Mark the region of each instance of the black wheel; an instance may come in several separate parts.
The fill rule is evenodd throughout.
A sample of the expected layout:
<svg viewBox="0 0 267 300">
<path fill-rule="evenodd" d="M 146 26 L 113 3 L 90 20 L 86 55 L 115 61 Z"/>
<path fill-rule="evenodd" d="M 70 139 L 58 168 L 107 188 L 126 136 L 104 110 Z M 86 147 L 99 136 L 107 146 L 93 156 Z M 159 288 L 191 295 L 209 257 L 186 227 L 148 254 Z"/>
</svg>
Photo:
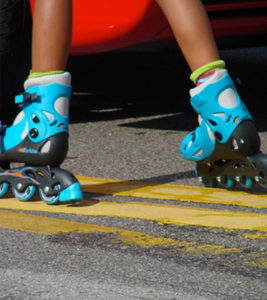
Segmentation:
<svg viewBox="0 0 267 300">
<path fill-rule="evenodd" d="M 31 45 L 31 29 L 32 27 L 29 0 L 0 0 L 0 118 L 3 123 L 8 123 L 13 120 L 18 111 L 14 103 L 14 99 L 15 95 L 23 91 L 23 82 L 26 78 L 30 69 Z"/>
</svg>

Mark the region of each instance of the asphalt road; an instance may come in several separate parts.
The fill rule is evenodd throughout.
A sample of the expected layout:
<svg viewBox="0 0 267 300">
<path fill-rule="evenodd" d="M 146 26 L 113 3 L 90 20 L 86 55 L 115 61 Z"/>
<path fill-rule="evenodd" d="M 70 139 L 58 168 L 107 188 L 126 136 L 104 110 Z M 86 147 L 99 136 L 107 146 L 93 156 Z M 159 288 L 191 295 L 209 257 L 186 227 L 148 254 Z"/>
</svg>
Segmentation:
<svg viewBox="0 0 267 300">
<path fill-rule="evenodd" d="M 144 48 L 82 57 L 70 58 L 69 69 L 73 76 L 73 94 L 71 107 L 70 148 L 68 155 L 62 166 L 75 174 L 90 177 L 83 179 L 85 200 L 78 204 L 50 207 L 37 201 L 22 203 L 11 198 L 3 199 L 0 204 L 0 299 L 261 299 L 267 299 L 266 217 L 267 197 L 262 189 L 256 188 L 250 193 L 239 191 L 227 192 L 202 190 L 194 173 L 194 164 L 183 160 L 179 152 L 180 142 L 187 132 L 195 128 L 197 122 L 196 117 L 189 105 L 188 89 L 192 86 L 188 79 L 189 71 L 180 55 L 169 47 L 156 51 Z M 238 85 L 239 92 L 253 115 L 262 139 L 262 150 L 267 153 L 266 116 L 265 104 L 266 86 L 267 48 L 259 48 L 220 51 Z M 173 186 L 181 193 L 181 185 L 190 187 L 184 194 L 175 198 L 171 192 Z"/>
</svg>

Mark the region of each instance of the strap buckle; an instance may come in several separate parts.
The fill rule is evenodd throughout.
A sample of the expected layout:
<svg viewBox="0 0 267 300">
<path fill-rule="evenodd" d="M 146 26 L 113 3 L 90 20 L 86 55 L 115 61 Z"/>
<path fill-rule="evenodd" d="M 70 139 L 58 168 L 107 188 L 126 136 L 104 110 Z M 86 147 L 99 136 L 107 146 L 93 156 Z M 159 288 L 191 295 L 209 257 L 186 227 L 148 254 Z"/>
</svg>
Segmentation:
<svg viewBox="0 0 267 300">
<path fill-rule="evenodd" d="M 33 94 L 26 92 L 24 92 L 16 96 L 15 97 L 15 103 L 19 105 L 21 108 L 23 105 L 23 104 L 32 102 L 32 101 L 36 100 L 38 96 L 37 97 L 37 93 L 33 93 Z"/>
</svg>

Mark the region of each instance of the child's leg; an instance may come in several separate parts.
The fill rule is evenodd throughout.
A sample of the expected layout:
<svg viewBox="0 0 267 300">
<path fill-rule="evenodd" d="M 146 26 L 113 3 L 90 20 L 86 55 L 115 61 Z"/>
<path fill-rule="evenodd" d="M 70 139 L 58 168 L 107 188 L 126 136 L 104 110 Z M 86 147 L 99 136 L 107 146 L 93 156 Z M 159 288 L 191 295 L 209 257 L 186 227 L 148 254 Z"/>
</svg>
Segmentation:
<svg viewBox="0 0 267 300">
<path fill-rule="evenodd" d="M 178 43 L 192 72 L 204 65 L 211 62 L 219 60 L 219 56 L 210 25 L 205 9 L 199 0 L 155 0 L 159 5 L 166 16 L 169 22 Z"/>
<path fill-rule="evenodd" d="M 72 30 L 72 0 L 36 0 L 34 15 L 33 26 L 32 55 L 32 72 L 49 72 L 55 70 L 65 70 L 71 44 Z"/>
<path fill-rule="evenodd" d="M 32 198 L 37 188 L 42 199 L 48 204 L 54 204 L 58 202 L 75 201 L 80 200 L 82 196 L 80 185 L 72 174 L 59 168 L 59 166 L 64 160 L 68 150 L 69 103 L 71 94 L 71 76 L 65 69 L 71 41 L 72 15 L 72 0 L 36 0 L 33 25 L 33 31 L 32 72 L 24 84 L 25 92 L 16 97 L 15 101 L 22 109 L 11 126 L 2 130 L 2 135 L 0 156 L 1 166 L 14 162 L 20 162 L 28 165 L 15 170 L 11 170 L 0 174 L 0 197 L 4 195 L 10 185 L 12 186 L 13 194 L 22 201 L 26 201 Z"/>
<path fill-rule="evenodd" d="M 181 145 L 181 152 L 184 158 L 198 162 L 196 172 L 203 182 L 209 185 L 213 185 L 218 181 L 229 188 L 237 181 L 247 187 L 251 187 L 256 179 L 263 185 L 267 185 L 267 156 L 262 155 L 259 151 L 260 145 L 260 140 L 250 114 L 241 100 L 225 67 L 225 63 L 219 60 L 219 56 L 207 15 L 203 6 L 199 0 L 156 0 L 168 19 L 178 43 L 192 72 L 191 78 L 198 86 L 190 91 L 192 106 L 199 115 L 199 126 L 184 139 Z"/>
</svg>

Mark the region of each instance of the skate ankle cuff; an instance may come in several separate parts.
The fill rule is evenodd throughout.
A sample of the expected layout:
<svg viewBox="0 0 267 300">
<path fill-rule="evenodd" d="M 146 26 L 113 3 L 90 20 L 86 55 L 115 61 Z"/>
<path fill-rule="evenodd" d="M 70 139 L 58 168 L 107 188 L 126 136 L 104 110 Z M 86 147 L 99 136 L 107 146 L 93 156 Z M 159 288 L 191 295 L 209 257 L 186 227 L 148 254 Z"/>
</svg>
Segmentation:
<svg viewBox="0 0 267 300">
<path fill-rule="evenodd" d="M 191 97 L 193 97 L 198 94 L 209 85 L 214 83 L 222 79 L 228 73 L 227 69 L 222 69 L 215 71 L 215 72 L 210 78 L 200 85 L 197 86 L 191 89 L 190 89 L 189 93 Z"/>
<path fill-rule="evenodd" d="M 198 79 L 200 76 L 213 70 L 217 70 L 225 68 L 226 65 L 224 61 L 222 60 L 216 60 L 218 61 L 211 62 L 207 64 L 206 64 L 201 67 L 197 69 L 190 75 L 190 79 L 196 84 Z"/>
<path fill-rule="evenodd" d="M 190 101 L 193 108 L 202 118 L 216 137 L 221 143 L 226 143 L 237 126 L 243 121 L 248 119 L 253 120 L 247 108 L 240 98 L 238 93 L 231 78 L 226 70 L 218 70 L 209 81 L 207 85 L 203 83 L 204 89 L 201 85 L 195 88 L 193 92 L 191 91 L 192 96 Z"/>
<path fill-rule="evenodd" d="M 58 73 L 49 72 L 45 73 L 41 73 L 46 75 L 39 76 L 35 76 L 33 77 L 29 76 L 27 80 L 24 83 L 24 89 L 26 90 L 34 86 L 41 85 L 45 85 L 53 83 L 57 83 L 63 85 L 70 85 L 71 83 L 71 74 L 68 72 Z M 62 71 L 57 71 L 60 72 Z"/>
</svg>

